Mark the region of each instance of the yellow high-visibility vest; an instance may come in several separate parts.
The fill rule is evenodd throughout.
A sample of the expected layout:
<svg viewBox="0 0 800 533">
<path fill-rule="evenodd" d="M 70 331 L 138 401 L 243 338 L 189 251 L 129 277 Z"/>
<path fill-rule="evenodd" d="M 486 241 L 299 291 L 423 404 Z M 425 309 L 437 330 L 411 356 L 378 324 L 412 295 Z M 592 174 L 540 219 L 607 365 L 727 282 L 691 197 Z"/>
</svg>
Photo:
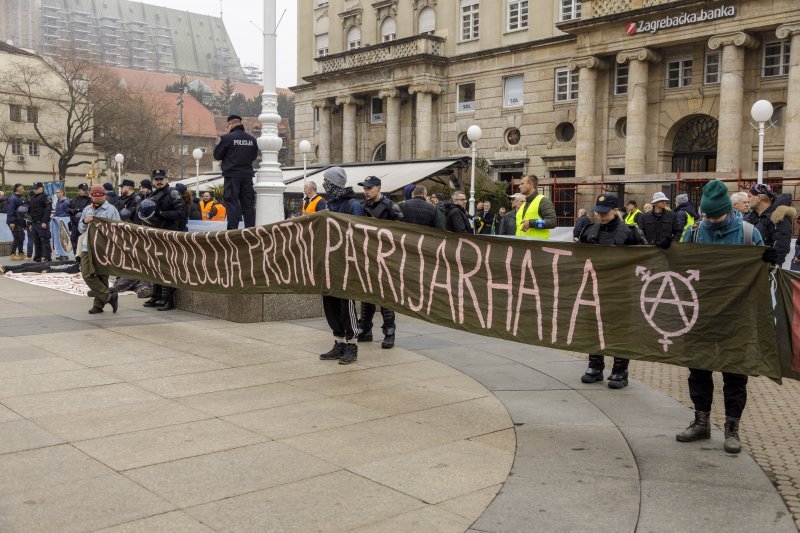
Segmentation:
<svg viewBox="0 0 800 533">
<path fill-rule="evenodd" d="M 531 227 L 526 231 L 522 231 L 523 219 L 528 209 L 532 209 L 532 217 L 528 217 L 528 219 L 539 219 L 539 207 L 543 197 L 540 193 L 529 203 L 527 202 L 518 208 L 516 214 L 516 236 L 546 240 L 549 240 L 550 234 L 550 229 L 538 229 Z"/>
<path fill-rule="evenodd" d="M 318 195 L 308 202 L 308 205 L 304 205 L 302 208 L 302 212 L 305 214 L 311 214 L 317 212 L 317 205 L 323 198 L 319 195 Z"/>
<path fill-rule="evenodd" d="M 682 231 L 684 231 L 688 228 L 693 226 L 695 221 L 695 217 L 693 217 L 690 213 L 686 212 L 687 221 Z"/>
<path fill-rule="evenodd" d="M 637 215 L 642 213 L 640 210 L 636 209 L 632 213 L 628 213 L 625 218 L 625 222 L 627 225 L 631 225 L 636 224 L 636 220 L 635 219 Z"/>
</svg>

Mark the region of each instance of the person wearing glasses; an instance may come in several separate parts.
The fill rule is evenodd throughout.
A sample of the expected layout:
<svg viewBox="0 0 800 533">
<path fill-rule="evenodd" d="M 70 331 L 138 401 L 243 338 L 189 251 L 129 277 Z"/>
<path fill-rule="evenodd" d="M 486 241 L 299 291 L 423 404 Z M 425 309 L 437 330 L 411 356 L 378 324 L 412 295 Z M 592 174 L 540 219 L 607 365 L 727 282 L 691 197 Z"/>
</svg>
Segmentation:
<svg viewBox="0 0 800 533">
<path fill-rule="evenodd" d="M 776 264 L 782 266 L 791 249 L 791 241 L 793 229 L 793 220 L 797 215 L 797 210 L 791 206 L 792 197 L 788 194 L 776 194 L 768 184 L 756 184 L 749 191 L 749 205 L 752 210 L 744 219 L 756 227 L 764 240 L 765 246 L 776 248 L 777 253 Z"/>
<path fill-rule="evenodd" d="M 445 204 L 445 230 L 459 233 L 474 233 L 471 220 L 466 211 L 467 200 L 466 195 L 462 192 L 455 192 L 451 198 L 452 201 Z"/>
</svg>

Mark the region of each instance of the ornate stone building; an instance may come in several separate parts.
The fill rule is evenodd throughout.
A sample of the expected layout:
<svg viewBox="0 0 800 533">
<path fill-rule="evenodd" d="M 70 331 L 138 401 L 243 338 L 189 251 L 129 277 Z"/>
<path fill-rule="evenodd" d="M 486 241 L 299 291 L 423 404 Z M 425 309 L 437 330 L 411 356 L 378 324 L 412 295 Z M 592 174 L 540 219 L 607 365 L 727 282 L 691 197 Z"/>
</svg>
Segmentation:
<svg viewBox="0 0 800 533">
<path fill-rule="evenodd" d="M 756 166 L 758 139 L 749 117 L 751 104 L 761 98 L 774 102 L 776 111 L 766 137 L 765 159 L 767 170 L 800 170 L 800 3 L 795 0 L 307 0 L 299 3 L 298 73 L 302 82 L 296 89 L 296 139 L 311 139 L 319 163 L 411 159 L 467 154 L 470 145 L 465 132 L 472 123 L 484 129 L 478 153 L 489 162 L 493 179 L 511 182 L 525 172 L 578 183 L 606 176 L 641 183 L 651 176 L 674 172 L 752 172 Z"/>
</svg>

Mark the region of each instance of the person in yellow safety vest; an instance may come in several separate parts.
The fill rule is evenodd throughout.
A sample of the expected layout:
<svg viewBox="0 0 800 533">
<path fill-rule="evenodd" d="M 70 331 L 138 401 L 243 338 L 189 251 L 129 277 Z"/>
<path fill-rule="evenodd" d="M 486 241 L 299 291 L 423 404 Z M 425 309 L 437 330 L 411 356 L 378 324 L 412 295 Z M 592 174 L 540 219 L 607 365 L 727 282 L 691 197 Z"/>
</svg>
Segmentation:
<svg viewBox="0 0 800 533">
<path fill-rule="evenodd" d="M 521 178 L 519 190 L 526 198 L 525 202 L 517 209 L 516 218 L 516 237 L 522 237 L 548 240 L 550 236 L 550 229 L 555 228 L 557 221 L 556 212 L 552 201 L 538 192 L 538 178 L 534 175 L 526 175 Z"/>
<path fill-rule="evenodd" d="M 629 200 L 626 204 L 627 213 L 624 219 L 626 225 L 639 225 L 640 220 L 643 215 L 642 211 L 639 210 L 637 202 L 634 200 Z"/>
<path fill-rule="evenodd" d="M 226 208 L 221 204 L 215 200 L 213 194 L 207 191 L 205 191 L 199 204 L 201 212 L 202 221 L 226 221 Z"/>
<path fill-rule="evenodd" d="M 302 214 L 310 214 L 325 210 L 327 209 L 327 204 L 325 199 L 317 193 L 317 184 L 313 181 L 306 181 L 304 184 L 304 195 L 302 210 Z"/>
<path fill-rule="evenodd" d="M 694 226 L 700 222 L 700 218 L 695 208 L 690 202 L 687 194 L 680 194 L 676 196 L 676 206 L 675 214 L 677 222 L 680 226 L 682 232 L 685 232 L 686 229 Z"/>
</svg>

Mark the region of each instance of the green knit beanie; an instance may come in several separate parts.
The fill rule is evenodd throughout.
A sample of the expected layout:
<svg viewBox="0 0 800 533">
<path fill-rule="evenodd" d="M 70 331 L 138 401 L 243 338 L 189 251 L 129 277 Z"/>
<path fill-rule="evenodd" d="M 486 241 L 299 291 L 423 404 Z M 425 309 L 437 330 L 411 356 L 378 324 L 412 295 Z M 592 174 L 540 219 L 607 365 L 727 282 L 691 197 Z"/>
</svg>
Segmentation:
<svg viewBox="0 0 800 533">
<path fill-rule="evenodd" d="M 726 214 L 732 210 L 732 203 L 729 196 L 729 192 L 727 186 L 721 181 L 716 179 L 707 183 L 704 187 L 700 206 L 701 210 L 708 218 L 715 218 Z"/>
</svg>

